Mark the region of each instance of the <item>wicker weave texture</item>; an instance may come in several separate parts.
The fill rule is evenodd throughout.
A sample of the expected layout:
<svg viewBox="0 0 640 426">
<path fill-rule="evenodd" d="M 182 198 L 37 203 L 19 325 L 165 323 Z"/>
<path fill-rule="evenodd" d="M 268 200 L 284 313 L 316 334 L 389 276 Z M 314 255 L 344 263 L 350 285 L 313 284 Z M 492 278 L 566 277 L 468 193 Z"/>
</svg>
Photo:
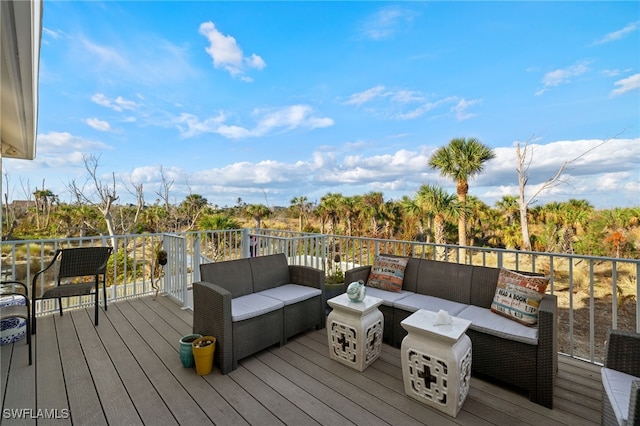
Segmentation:
<svg viewBox="0 0 640 426">
<path fill-rule="evenodd" d="M 275 344 L 283 345 L 288 338 L 304 330 L 314 327 L 319 328 L 324 327 L 324 272 L 318 269 L 300 266 L 287 265 L 284 254 L 276 254 L 226 262 L 218 262 L 202 265 L 200 269 L 206 271 L 201 282 L 194 283 L 194 301 L 193 332 L 204 335 L 212 335 L 216 337 L 215 361 L 224 375 L 237 368 L 239 360 Z M 323 294 L 256 317 L 236 322 L 231 321 L 232 298 L 241 296 L 249 289 L 253 290 L 270 288 L 270 284 L 264 280 L 265 276 L 274 278 L 279 285 L 291 283 L 320 289 Z M 243 277 L 240 292 L 233 288 L 234 280 L 232 274 Z M 216 284 L 219 278 L 224 285 Z M 251 277 L 251 282 L 245 282 L 247 277 Z M 255 277 L 259 277 L 255 288 Z M 277 272 L 272 269 L 285 269 Z"/>
<path fill-rule="evenodd" d="M 538 334 L 538 345 L 532 345 L 521 343 L 471 330 L 467 332 L 472 341 L 473 349 L 472 369 L 476 372 L 484 374 L 507 384 L 518 387 L 528 392 L 530 400 L 549 408 L 553 407 L 553 390 L 557 369 L 557 297 L 545 294 L 539 309 Z M 498 268 L 474 267 L 430 260 L 411 258 L 414 263 L 418 261 L 419 274 L 404 275 L 403 290 L 415 288 L 421 293 L 462 303 L 470 303 L 488 309 L 495 293 L 499 272 Z M 383 305 L 380 309 L 385 317 L 384 336 L 392 345 L 399 347 L 407 332 L 399 323 L 413 313 L 394 307 L 391 313 L 385 313 Z M 366 282 L 371 266 L 364 266 L 345 271 L 345 283 L 361 279 Z M 411 279 L 419 280 L 419 283 L 410 283 Z"/>
<path fill-rule="evenodd" d="M 94 324 L 98 326 L 99 287 L 102 283 L 104 309 L 107 310 L 106 280 L 105 272 L 107 264 L 112 252 L 112 247 L 84 247 L 61 249 L 56 250 L 52 260 L 46 267 L 35 274 L 32 280 L 32 301 L 38 299 L 58 299 L 60 315 L 64 314 L 60 298 L 87 295 L 94 291 Z M 36 296 L 38 283 L 44 273 L 55 266 L 57 264 L 57 286 L 44 292 L 40 297 Z M 87 277 L 89 276 L 95 277 L 93 283 L 84 282 L 76 283 L 62 283 L 62 278 Z M 36 320 L 35 303 L 31 313 L 31 324 L 32 334 L 36 334 Z"/>
</svg>

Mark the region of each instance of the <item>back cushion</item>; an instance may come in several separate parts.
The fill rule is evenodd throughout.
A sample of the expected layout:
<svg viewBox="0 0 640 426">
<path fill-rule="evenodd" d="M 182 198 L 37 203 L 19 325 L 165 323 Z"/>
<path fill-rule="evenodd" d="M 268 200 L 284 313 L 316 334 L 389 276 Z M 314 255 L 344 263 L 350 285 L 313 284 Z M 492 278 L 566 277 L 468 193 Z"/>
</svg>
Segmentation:
<svg viewBox="0 0 640 426">
<path fill-rule="evenodd" d="M 404 274 L 408 260 L 408 258 L 395 256 L 377 255 L 373 263 L 366 285 L 372 287 L 389 291 L 400 292 L 403 286 Z"/>
<path fill-rule="evenodd" d="M 471 304 L 480 307 L 489 309 L 493 301 L 499 274 L 500 274 L 500 269 L 491 267 L 475 266 L 473 268 L 471 296 Z"/>
<path fill-rule="evenodd" d="M 404 273 L 404 277 L 402 290 L 416 292 L 416 288 L 417 284 L 419 268 L 421 260 L 419 258 L 409 257 Z"/>
<path fill-rule="evenodd" d="M 287 260 L 285 255 L 281 253 L 272 255 L 260 256 L 249 259 L 250 268 L 253 276 L 253 291 L 257 292 L 290 283 L 289 269 Z"/>
<path fill-rule="evenodd" d="M 417 285 L 417 293 L 441 298 L 460 303 L 469 304 L 471 295 L 471 282 L 473 267 L 468 265 L 423 259 L 420 264 L 419 277 Z"/>
<path fill-rule="evenodd" d="M 231 293 L 233 298 L 243 296 L 253 292 L 252 277 L 251 270 L 247 259 L 240 259 L 238 260 L 226 261 L 203 264 L 200 265 L 201 280 L 218 285 Z"/>
</svg>

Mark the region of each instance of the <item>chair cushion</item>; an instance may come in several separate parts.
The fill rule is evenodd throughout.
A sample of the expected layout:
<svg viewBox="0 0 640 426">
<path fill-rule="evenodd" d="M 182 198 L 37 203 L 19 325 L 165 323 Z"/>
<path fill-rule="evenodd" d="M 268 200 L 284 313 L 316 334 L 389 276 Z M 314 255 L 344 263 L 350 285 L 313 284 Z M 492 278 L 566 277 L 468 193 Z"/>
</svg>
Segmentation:
<svg viewBox="0 0 640 426">
<path fill-rule="evenodd" d="M 282 301 L 269 297 L 256 294 L 251 294 L 231 299 L 232 317 L 232 321 L 236 322 L 252 318 L 283 308 L 284 304 Z"/>
<path fill-rule="evenodd" d="M 285 306 L 300 302 L 322 294 L 321 290 L 316 288 L 297 284 L 286 284 L 277 287 L 262 291 L 256 294 L 269 297 L 284 302 Z"/>
<path fill-rule="evenodd" d="M 288 262 L 286 256 L 282 253 L 278 254 L 259 256 L 248 259 L 253 282 L 253 292 L 257 293 L 267 289 L 274 288 L 291 282 L 290 278 Z"/>
<path fill-rule="evenodd" d="M 253 293 L 253 279 L 248 259 L 235 259 L 237 260 L 224 261 L 200 264 L 200 270 L 201 280 L 207 282 L 220 286 L 231 293 L 233 298 L 244 296 Z"/>
<path fill-rule="evenodd" d="M 535 327 L 530 327 L 511 320 L 497 314 L 488 309 L 470 305 L 455 316 L 472 321 L 470 329 L 503 338 L 520 342 L 527 344 L 537 345 L 538 339 L 538 329 Z"/>
<path fill-rule="evenodd" d="M 602 396 L 608 398 L 610 402 L 617 420 L 620 425 L 626 425 L 628 418 L 631 389 L 631 385 L 634 380 L 640 380 L 640 378 L 615 370 L 604 367 L 601 370 L 602 383 L 606 394 Z"/>
<path fill-rule="evenodd" d="M 373 264 L 366 284 L 370 287 L 380 288 L 385 290 L 399 292 L 402 288 L 404 276 L 404 272 L 409 258 L 391 256 L 377 255 Z"/>
<path fill-rule="evenodd" d="M 501 269 L 498 278 L 494 299 L 491 305 L 491 311 L 525 325 L 535 325 L 538 321 L 538 309 L 541 301 L 544 295 L 549 281 L 549 277 L 524 275 L 516 272 L 505 269 Z"/>
<path fill-rule="evenodd" d="M 366 287 L 366 295 L 375 297 L 379 298 L 383 300 L 383 305 L 389 306 L 393 306 L 395 302 L 406 297 L 416 293 L 412 292 L 403 290 L 399 291 L 401 292 L 389 291 L 373 287 Z"/>
<path fill-rule="evenodd" d="M 409 312 L 415 312 L 420 309 L 425 309 L 434 312 L 441 310 L 447 311 L 450 315 L 455 316 L 460 312 L 467 307 L 467 305 L 452 301 L 422 294 L 411 294 L 393 303 L 394 308 L 402 309 Z"/>
</svg>

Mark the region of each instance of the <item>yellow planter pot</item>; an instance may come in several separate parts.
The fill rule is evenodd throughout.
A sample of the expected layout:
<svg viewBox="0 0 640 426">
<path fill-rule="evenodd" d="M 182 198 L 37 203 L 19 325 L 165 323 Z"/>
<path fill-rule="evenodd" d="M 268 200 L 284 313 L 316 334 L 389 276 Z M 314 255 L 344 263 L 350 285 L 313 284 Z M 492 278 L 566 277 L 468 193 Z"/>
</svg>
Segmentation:
<svg viewBox="0 0 640 426">
<path fill-rule="evenodd" d="M 196 370 L 198 375 L 202 376 L 210 374 L 213 368 L 213 363 L 215 348 L 216 338 L 212 336 L 204 336 L 193 341 L 192 346 L 192 350 L 195 362 Z M 203 343 L 208 341 L 212 343 L 205 346 L 199 346 Z"/>
</svg>

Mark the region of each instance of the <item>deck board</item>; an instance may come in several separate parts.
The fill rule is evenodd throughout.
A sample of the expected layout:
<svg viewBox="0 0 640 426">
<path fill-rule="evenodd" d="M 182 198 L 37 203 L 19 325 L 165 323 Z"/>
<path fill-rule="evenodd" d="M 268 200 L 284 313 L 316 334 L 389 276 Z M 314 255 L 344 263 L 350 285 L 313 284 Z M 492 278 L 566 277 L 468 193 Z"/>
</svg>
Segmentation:
<svg viewBox="0 0 640 426">
<path fill-rule="evenodd" d="M 180 364 L 178 339 L 191 331 L 192 312 L 180 308 L 167 297 L 160 296 L 155 300 L 151 297 L 132 299 L 110 304 L 107 312 L 100 311 L 100 326 L 93 327 L 93 309 L 64 312 L 64 316 L 52 315 L 38 318 L 38 332 L 34 340 L 34 366 L 27 366 L 27 344 L 23 341 L 0 348 L 0 361 L 2 409 L 70 409 L 71 419 L 38 419 L 38 424 L 175 424 L 266 425 L 281 424 L 304 425 L 421 425 L 599 425 L 601 397 L 599 366 L 560 356 L 553 410 L 531 403 L 523 393 L 474 376 L 467 399 L 458 416 L 453 419 L 404 395 L 399 349 L 384 345 L 379 359 L 361 373 L 328 359 L 326 330 L 306 332 L 292 338 L 282 347 L 274 346 L 241 361 L 238 370 L 222 376 L 217 368 L 208 376 L 201 377 Z M 36 424 L 35 419 L 5 419 L 3 425 Z"/>
<path fill-rule="evenodd" d="M 62 366 L 62 361 L 59 355 L 59 346 L 55 331 L 55 324 L 53 316 L 38 319 L 38 338 L 33 340 L 34 344 L 34 361 L 37 366 L 36 385 L 37 405 L 40 407 L 53 407 L 61 409 L 69 409 L 64 380 L 64 376 Z M 62 425 L 70 425 L 71 421 L 69 417 L 65 418 L 39 420 L 39 423 Z M 62 410 L 59 417 L 64 417 Z"/>
<path fill-rule="evenodd" d="M 102 409 L 95 384 L 80 343 L 80 341 L 88 337 L 83 335 L 79 340 L 71 314 L 68 313 L 62 316 L 53 315 L 59 346 L 59 356 L 62 361 L 62 366 L 69 408 L 72 414 L 73 422 L 79 424 L 108 425 L 105 413 Z M 43 392 L 48 392 L 45 385 Z M 80 311 L 86 315 L 86 311 Z M 57 407 L 45 407 L 49 408 L 59 408 Z"/>
</svg>

